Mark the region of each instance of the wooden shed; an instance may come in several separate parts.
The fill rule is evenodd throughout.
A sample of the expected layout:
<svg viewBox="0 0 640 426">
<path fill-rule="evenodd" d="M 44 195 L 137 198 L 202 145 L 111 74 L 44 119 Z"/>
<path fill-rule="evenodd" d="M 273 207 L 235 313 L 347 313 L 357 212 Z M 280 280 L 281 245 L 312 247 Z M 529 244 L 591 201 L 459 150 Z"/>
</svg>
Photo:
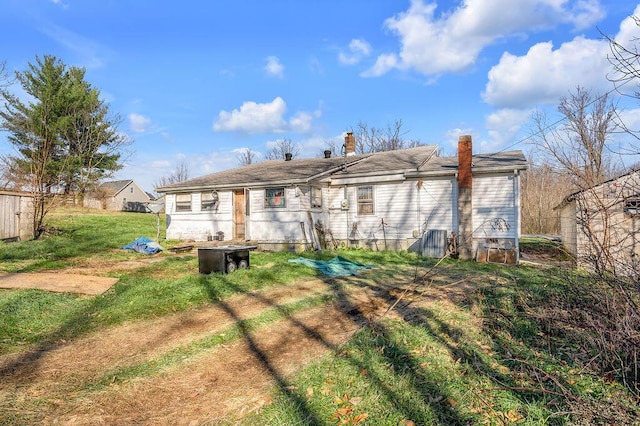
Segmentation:
<svg viewBox="0 0 640 426">
<path fill-rule="evenodd" d="M 4 191 L 0 191 L 0 240 L 5 241 L 11 241 L 28 240 L 34 238 L 32 214 L 33 208 L 33 196 L 27 193 Z"/>
</svg>

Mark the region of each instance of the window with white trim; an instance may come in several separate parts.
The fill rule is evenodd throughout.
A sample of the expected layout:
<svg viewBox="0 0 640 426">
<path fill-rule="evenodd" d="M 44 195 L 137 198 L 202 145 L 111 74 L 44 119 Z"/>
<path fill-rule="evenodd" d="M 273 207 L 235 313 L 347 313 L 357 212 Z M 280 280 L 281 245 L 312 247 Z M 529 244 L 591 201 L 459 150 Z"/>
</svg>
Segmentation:
<svg viewBox="0 0 640 426">
<path fill-rule="evenodd" d="M 321 208 L 322 206 L 322 189 L 318 187 L 311 187 L 310 194 L 310 200 L 311 208 Z"/>
<path fill-rule="evenodd" d="M 265 189 L 265 197 L 264 204 L 265 208 L 282 208 L 286 207 L 285 190 L 284 186 L 277 188 L 269 188 Z"/>
<path fill-rule="evenodd" d="M 185 193 L 181 194 L 176 194 L 175 211 L 178 212 L 186 212 L 191 211 L 191 194 L 189 193 Z"/>
<path fill-rule="evenodd" d="M 373 186 L 361 186 L 357 188 L 357 215 L 374 215 L 374 195 Z"/>
</svg>

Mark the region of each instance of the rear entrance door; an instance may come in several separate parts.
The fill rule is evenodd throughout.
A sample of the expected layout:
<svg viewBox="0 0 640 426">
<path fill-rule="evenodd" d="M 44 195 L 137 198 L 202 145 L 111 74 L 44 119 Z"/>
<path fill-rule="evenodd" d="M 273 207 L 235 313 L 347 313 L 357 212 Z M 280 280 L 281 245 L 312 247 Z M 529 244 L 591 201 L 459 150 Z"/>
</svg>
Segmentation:
<svg viewBox="0 0 640 426">
<path fill-rule="evenodd" d="M 245 239 L 245 224 L 246 220 L 245 207 L 245 194 L 244 190 L 235 190 L 234 193 L 234 210 L 235 230 L 235 234 L 234 238 L 239 239 Z"/>
</svg>

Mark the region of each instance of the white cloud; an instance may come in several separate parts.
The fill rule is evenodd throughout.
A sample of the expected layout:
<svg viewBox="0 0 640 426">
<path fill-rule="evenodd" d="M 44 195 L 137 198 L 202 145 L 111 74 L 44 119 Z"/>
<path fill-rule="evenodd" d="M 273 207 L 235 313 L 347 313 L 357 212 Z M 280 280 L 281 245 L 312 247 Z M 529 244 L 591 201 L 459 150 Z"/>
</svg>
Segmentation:
<svg viewBox="0 0 640 426">
<path fill-rule="evenodd" d="M 494 151 L 502 147 L 506 144 L 513 144 L 522 127 L 531 117 L 533 109 L 501 109 L 491 114 L 486 117 L 486 126 L 489 136 L 489 140 L 484 142 L 482 148 L 483 152 Z"/>
<path fill-rule="evenodd" d="M 138 133 L 142 133 L 146 132 L 149 128 L 151 121 L 149 118 L 137 113 L 130 113 L 128 117 L 129 119 L 129 127 L 133 132 Z"/>
<path fill-rule="evenodd" d="M 60 0 L 51 0 L 51 4 L 52 3 L 57 6 L 59 6 L 64 9 L 68 9 L 69 8 L 69 4 L 64 2 Z"/>
<path fill-rule="evenodd" d="M 487 84 L 483 96 L 484 100 L 491 105 L 502 108 L 521 108 L 541 104 L 556 104 L 561 97 L 574 90 L 578 85 L 597 93 L 607 92 L 612 87 L 607 77 L 611 75 L 612 67 L 607 58 L 610 53 L 610 48 L 607 40 L 588 39 L 582 36 L 578 36 L 555 49 L 551 42 L 539 43 L 531 47 L 525 55 L 519 56 L 508 53 L 504 53 L 498 64 L 489 71 Z M 630 41 L 640 37 L 640 30 L 633 19 L 629 17 L 622 22 L 616 40 L 629 46 Z M 640 13 L 640 6 L 635 9 L 634 15 Z"/>
<path fill-rule="evenodd" d="M 303 133 L 308 132 L 311 128 L 312 123 L 313 119 L 313 115 L 307 112 L 299 112 L 293 116 L 289 122 L 291 129 L 297 132 Z"/>
<path fill-rule="evenodd" d="M 385 27 L 400 38 L 401 48 L 398 53 L 386 53 L 379 56 L 374 67 L 364 74 L 368 76 L 379 76 L 393 69 L 412 70 L 425 75 L 436 75 L 446 72 L 460 72 L 472 67 L 483 49 L 501 38 L 552 27 L 562 23 L 570 23 L 579 29 L 592 24 L 604 15 L 597 0 L 492 0 L 465 0 L 454 10 L 436 15 L 437 6 L 435 2 L 426 4 L 424 0 L 412 0 L 408 10 L 385 20 Z"/>
<path fill-rule="evenodd" d="M 640 109 L 631 109 L 629 110 L 624 110 L 619 112 L 619 117 L 623 124 L 624 123 L 625 127 L 631 131 L 636 133 L 640 132 Z"/>
<path fill-rule="evenodd" d="M 167 160 L 154 160 L 156 161 L 152 161 L 151 166 L 153 168 L 167 168 L 172 164 Z"/>
<path fill-rule="evenodd" d="M 307 132 L 311 129 L 313 118 L 321 116 L 321 111 L 316 111 L 312 113 L 301 111 L 294 114 L 290 120 L 285 119 L 285 114 L 287 109 L 285 101 L 280 97 L 276 97 L 272 102 L 260 104 L 252 101 L 244 102 L 241 107 L 230 112 L 226 111 L 221 111 L 213 126 L 213 130 L 217 132 L 271 133 L 294 132 L 298 132 L 302 133 Z"/>
<path fill-rule="evenodd" d="M 455 128 L 449 130 L 445 132 L 444 136 L 447 142 L 444 148 L 445 150 L 445 155 L 456 155 L 457 151 L 459 137 L 462 135 L 473 135 L 475 132 L 475 130 L 471 128 Z M 452 150 L 450 154 L 446 147 Z"/>
<path fill-rule="evenodd" d="M 278 58 L 274 56 L 270 56 L 266 58 L 266 64 L 264 68 L 268 75 L 274 77 L 283 78 L 284 66 L 280 62 Z"/>
<path fill-rule="evenodd" d="M 369 56 L 371 53 L 371 47 L 369 43 L 365 40 L 361 39 L 352 39 L 349 45 L 349 53 L 341 52 L 339 53 L 338 58 L 339 62 L 344 65 L 354 65 L 361 61 L 365 57 Z"/>
<path fill-rule="evenodd" d="M 609 45 L 603 41 L 586 39 L 580 36 L 554 50 L 551 42 L 539 43 L 531 47 L 525 56 L 520 56 L 504 53 L 499 63 L 490 70 L 488 76 L 489 80 L 483 95 L 484 100 L 493 106 L 517 108 L 543 103 L 557 103 L 560 97 L 579 85 L 590 90 L 605 91 L 610 87 L 606 76 L 611 67 L 605 55 Z"/>
</svg>

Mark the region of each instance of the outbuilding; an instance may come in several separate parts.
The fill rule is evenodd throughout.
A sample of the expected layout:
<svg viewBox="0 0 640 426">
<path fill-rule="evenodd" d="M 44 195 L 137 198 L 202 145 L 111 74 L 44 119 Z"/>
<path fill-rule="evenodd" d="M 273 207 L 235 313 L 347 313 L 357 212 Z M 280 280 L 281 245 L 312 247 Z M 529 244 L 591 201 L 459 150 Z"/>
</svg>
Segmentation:
<svg viewBox="0 0 640 426">
<path fill-rule="evenodd" d="M 0 191 L 0 241 L 11 241 L 28 240 L 34 238 L 33 219 L 33 195 L 28 193 L 7 191 Z"/>
</svg>

